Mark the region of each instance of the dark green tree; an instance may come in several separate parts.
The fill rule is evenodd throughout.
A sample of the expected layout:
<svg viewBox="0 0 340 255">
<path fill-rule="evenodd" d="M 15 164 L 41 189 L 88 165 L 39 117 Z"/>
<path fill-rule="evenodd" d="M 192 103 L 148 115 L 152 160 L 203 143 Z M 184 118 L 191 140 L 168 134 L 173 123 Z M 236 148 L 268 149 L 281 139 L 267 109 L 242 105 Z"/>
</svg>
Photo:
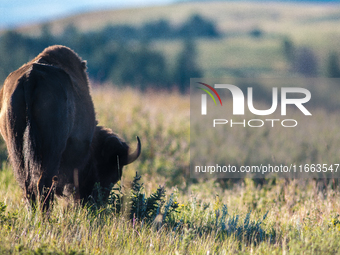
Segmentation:
<svg viewBox="0 0 340 255">
<path fill-rule="evenodd" d="M 220 35 L 218 31 L 214 22 L 205 18 L 198 14 L 193 14 L 178 30 L 177 35 L 182 38 L 204 37 L 217 37 Z"/>
<path fill-rule="evenodd" d="M 177 35 L 182 38 L 204 37 L 217 37 L 220 35 L 216 27 L 214 22 L 205 18 L 198 14 L 193 14 L 178 30 Z"/>
<path fill-rule="evenodd" d="M 0 78 L 2 83 L 9 74 L 11 72 L 15 70 L 25 63 L 29 61 L 31 57 L 35 57 L 35 48 L 36 48 L 33 44 L 32 40 L 14 31 L 8 31 L 1 35 L 0 42 Z M 30 46 L 32 48 L 29 52 Z"/>
<path fill-rule="evenodd" d="M 40 40 L 43 45 L 44 48 L 52 45 L 56 42 L 54 42 L 54 37 L 51 31 L 51 26 L 47 23 L 46 23 L 42 25 L 41 31 Z"/>
<path fill-rule="evenodd" d="M 307 77 L 316 77 L 318 74 L 318 62 L 317 58 L 312 49 L 311 49 L 307 47 L 302 47 L 297 49 L 295 58 L 294 59 L 294 71 L 303 75 Z"/>
<path fill-rule="evenodd" d="M 136 49 L 132 50 L 122 47 L 118 54 L 117 62 L 118 64 L 112 68 L 112 71 L 110 75 L 111 79 L 114 83 L 127 84 L 138 86 L 143 89 L 147 87 L 160 87 L 167 83 L 167 73 L 165 61 L 163 54 L 150 50 L 147 45 L 142 45 Z"/>
<path fill-rule="evenodd" d="M 327 73 L 328 77 L 333 78 L 340 78 L 340 67 L 338 55 L 334 52 L 333 52 L 329 55 L 328 59 L 327 68 Z"/>
<path fill-rule="evenodd" d="M 294 54 L 295 48 L 294 50 L 294 45 L 291 39 L 287 38 L 285 38 L 282 43 L 283 53 L 287 61 L 291 64 L 294 62 Z"/>
<path fill-rule="evenodd" d="M 263 36 L 264 32 L 259 28 L 255 28 L 253 29 L 249 32 L 249 35 L 254 38 L 259 38 Z"/>
<path fill-rule="evenodd" d="M 153 22 L 147 23 L 141 28 L 142 38 L 147 38 L 148 40 L 153 39 L 165 38 L 168 39 L 172 37 L 173 35 L 173 29 L 170 25 L 169 21 L 165 20 L 166 19 L 161 19 L 161 20 Z"/>
<path fill-rule="evenodd" d="M 178 55 L 174 73 L 174 79 L 173 79 L 178 86 L 181 92 L 185 92 L 189 90 L 190 82 L 190 78 L 198 78 L 202 76 L 202 72 L 197 63 L 197 52 L 195 43 L 191 40 L 188 40 L 184 42 L 184 46 L 182 51 Z"/>
</svg>

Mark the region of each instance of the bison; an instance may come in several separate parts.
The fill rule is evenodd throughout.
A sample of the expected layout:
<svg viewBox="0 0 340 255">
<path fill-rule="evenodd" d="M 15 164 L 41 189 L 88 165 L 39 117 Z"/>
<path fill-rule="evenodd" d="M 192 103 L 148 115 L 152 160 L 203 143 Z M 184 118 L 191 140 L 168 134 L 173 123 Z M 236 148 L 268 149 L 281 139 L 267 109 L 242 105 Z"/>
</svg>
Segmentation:
<svg viewBox="0 0 340 255">
<path fill-rule="evenodd" d="M 86 72 L 86 63 L 73 50 L 64 46 L 56 45 L 47 48 L 35 58 L 10 74 L 6 79 L 0 93 L 0 131 L 6 143 L 11 164 L 18 182 L 31 205 L 36 205 L 37 199 L 42 205 L 42 210 L 48 210 L 50 203 L 54 196 L 68 196 L 77 192 L 77 198 L 85 202 L 91 193 L 96 182 L 100 182 L 101 186 L 106 188 L 115 183 L 121 178 L 123 166 L 132 162 L 138 158 L 141 150 L 141 146 L 139 138 L 136 150 L 131 153 L 128 145 L 109 129 L 97 125 L 93 103 L 91 98 L 88 78 Z"/>
</svg>

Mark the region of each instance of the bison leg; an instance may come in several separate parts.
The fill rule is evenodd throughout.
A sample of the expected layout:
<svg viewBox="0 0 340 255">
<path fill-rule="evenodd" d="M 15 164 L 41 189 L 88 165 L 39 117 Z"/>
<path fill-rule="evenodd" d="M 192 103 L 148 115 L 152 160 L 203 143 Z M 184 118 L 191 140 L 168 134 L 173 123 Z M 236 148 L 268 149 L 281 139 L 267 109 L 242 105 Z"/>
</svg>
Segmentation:
<svg viewBox="0 0 340 255">
<path fill-rule="evenodd" d="M 37 197 L 42 204 L 42 210 L 48 210 L 50 202 L 54 195 L 53 178 L 59 175 L 59 171 L 62 155 L 66 147 L 67 141 L 72 128 L 74 115 L 73 97 L 67 88 L 72 88 L 72 83 L 68 75 L 60 69 L 48 66 L 40 65 L 34 65 L 30 74 L 30 78 L 24 85 L 27 114 L 27 134 L 24 138 L 24 143 L 27 147 L 24 151 L 24 156 L 26 168 L 32 173 L 31 182 L 36 184 L 37 192 Z"/>
</svg>

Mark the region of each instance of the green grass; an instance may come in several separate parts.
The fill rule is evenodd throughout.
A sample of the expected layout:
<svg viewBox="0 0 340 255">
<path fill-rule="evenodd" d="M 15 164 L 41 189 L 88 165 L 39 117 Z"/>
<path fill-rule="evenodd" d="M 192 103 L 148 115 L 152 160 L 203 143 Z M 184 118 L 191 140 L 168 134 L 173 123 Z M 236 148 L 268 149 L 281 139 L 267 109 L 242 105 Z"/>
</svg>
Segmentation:
<svg viewBox="0 0 340 255">
<path fill-rule="evenodd" d="M 0 254 L 242 254 L 340 254 L 340 191 L 337 180 L 284 179 L 253 180 L 248 178 L 240 180 L 190 179 L 189 166 L 190 118 L 189 96 L 180 94 L 175 91 L 153 91 L 141 92 L 128 88 L 116 88 L 108 84 L 104 87 L 95 86 L 93 97 L 99 124 L 111 128 L 134 147 L 137 134 L 142 141 L 142 154 L 136 162 L 124 168 L 123 177 L 109 203 L 98 201 L 90 207 L 83 208 L 62 199 L 57 200 L 53 210 L 48 217 L 33 213 L 27 208 L 20 189 L 6 160 L 6 150 L 2 140 L 0 144 L 0 158 L 2 165 L 0 172 Z M 217 40 L 197 40 L 198 60 L 203 69 L 205 77 L 212 77 L 262 74 L 267 77 L 285 76 L 289 67 L 282 53 L 282 39 L 289 36 L 298 47 L 305 45 L 313 49 L 321 63 L 320 72 L 324 72 L 324 63 L 330 51 L 338 51 L 340 12 L 338 6 L 306 4 L 216 2 L 212 3 L 176 4 L 167 6 L 88 13 L 51 22 L 53 33 L 60 33 L 64 26 L 73 23 L 83 31 L 101 28 L 108 24 L 137 24 L 166 17 L 175 24 L 184 21 L 193 13 L 200 13 L 217 21 L 220 29 L 227 36 Z M 225 142 L 217 139 L 215 134 L 208 134 L 221 149 L 228 151 L 227 162 L 238 165 L 269 162 L 273 159 L 271 151 L 276 150 L 275 161 L 281 163 L 301 162 L 318 163 L 325 160 L 329 163 L 338 163 L 340 137 L 338 133 L 339 112 L 326 110 L 338 105 L 338 93 L 315 84 L 311 87 L 313 100 L 318 99 L 311 109 L 314 121 L 300 121 L 304 127 L 295 134 L 279 129 L 260 129 L 254 132 L 239 129 L 230 134 Z M 180 41 L 160 41 L 152 43 L 152 47 L 166 54 L 171 66 L 182 46 Z M 262 38 L 251 38 L 248 33 L 255 28 L 259 28 L 265 32 Z M 140 189 L 134 192 L 132 184 L 137 171 L 141 176 Z M 31 34 L 39 33 L 40 25 L 19 30 Z M 156 199 L 159 186 L 165 186 L 165 193 Z M 298 119 L 297 112 L 292 112 L 292 117 Z M 171 203 L 177 209 L 169 211 Z M 208 154 L 213 155 L 213 147 Z"/>
<path fill-rule="evenodd" d="M 7 254 L 187 254 L 336 254 L 340 248 L 340 192 L 338 188 L 331 188 L 332 182 L 328 185 L 323 183 L 305 179 L 295 180 L 274 179 L 268 180 L 261 186 L 249 178 L 234 184 L 230 181 L 206 180 L 193 180 L 189 178 L 189 97 L 181 95 L 176 92 L 148 92 L 142 93 L 128 88 L 116 89 L 107 87 L 93 90 L 93 95 L 98 119 L 101 124 L 112 128 L 129 142 L 134 143 L 134 135 L 139 135 L 142 141 L 142 154 L 139 160 L 125 168 L 119 190 L 115 190 L 115 199 L 107 204 L 99 202 L 89 207 L 82 208 L 76 204 L 59 199 L 48 217 L 27 210 L 21 191 L 15 181 L 10 167 L 4 162 L 0 174 L 0 253 Z M 139 188 L 134 190 L 138 185 L 132 185 L 136 171 L 142 175 Z M 165 194 L 156 198 L 158 185 L 165 185 Z M 286 156 L 291 155 L 291 151 L 284 144 L 282 152 Z M 319 120 L 326 118 L 325 110 L 320 109 Z M 275 134 L 276 139 L 283 139 L 285 135 Z M 259 154 L 258 160 L 263 160 L 266 154 Z M 301 135 L 303 139 L 309 135 L 309 131 Z M 337 123 L 337 116 L 328 116 Z M 262 136 L 260 132 L 253 134 L 258 138 Z M 312 131 L 317 127 L 312 125 L 308 128 Z M 169 210 L 171 204 L 176 205 L 173 210 Z M 332 133 L 327 130 L 327 135 L 332 137 Z"/>
</svg>

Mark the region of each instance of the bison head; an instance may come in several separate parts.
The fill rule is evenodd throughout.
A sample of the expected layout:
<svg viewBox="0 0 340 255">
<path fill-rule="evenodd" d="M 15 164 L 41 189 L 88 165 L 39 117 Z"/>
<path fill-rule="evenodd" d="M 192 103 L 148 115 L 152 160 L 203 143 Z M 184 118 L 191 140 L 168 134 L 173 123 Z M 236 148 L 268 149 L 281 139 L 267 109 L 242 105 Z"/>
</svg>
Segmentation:
<svg viewBox="0 0 340 255">
<path fill-rule="evenodd" d="M 111 184 L 114 184 L 121 179 L 123 166 L 129 164 L 133 162 L 139 157 L 141 150 L 141 144 L 139 139 L 137 136 L 137 148 L 132 152 L 128 145 L 109 129 L 97 125 L 94 135 L 93 141 L 91 146 L 93 158 L 93 162 L 96 174 L 96 182 L 100 183 L 101 187 L 105 188 L 109 188 Z"/>
</svg>

